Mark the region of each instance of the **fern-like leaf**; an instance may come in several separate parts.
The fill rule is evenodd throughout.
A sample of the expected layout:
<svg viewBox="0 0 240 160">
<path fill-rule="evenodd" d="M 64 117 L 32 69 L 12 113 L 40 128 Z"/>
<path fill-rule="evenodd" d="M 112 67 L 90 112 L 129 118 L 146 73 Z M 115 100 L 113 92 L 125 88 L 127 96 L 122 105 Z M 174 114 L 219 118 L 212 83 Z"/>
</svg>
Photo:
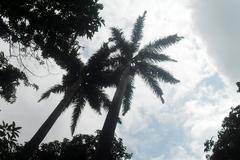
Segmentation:
<svg viewBox="0 0 240 160">
<path fill-rule="evenodd" d="M 130 109 L 132 99 L 134 86 L 134 76 L 130 76 L 129 79 L 125 93 L 123 99 L 123 110 L 122 115 L 125 115 Z"/>
<path fill-rule="evenodd" d="M 72 115 L 71 130 L 72 135 L 74 134 L 76 127 L 78 121 L 82 110 L 84 107 L 86 102 L 84 98 L 82 97 L 78 98 L 77 101 L 76 99 L 74 103 L 75 103 L 73 107 L 74 107 L 74 109 Z"/>
<path fill-rule="evenodd" d="M 168 36 L 167 37 L 161 38 L 151 43 L 150 43 L 143 48 L 143 49 L 147 49 L 154 50 L 157 52 L 161 52 L 164 48 L 165 49 L 181 40 L 182 39 L 184 38 L 182 37 L 180 37 L 176 34 Z"/>
<path fill-rule="evenodd" d="M 144 62 L 141 62 L 137 64 L 139 69 L 140 69 L 141 72 L 146 72 L 146 74 L 147 74 L 154 78 L 158 78 L 157 79 L 167 83 L 174 84 L 181 82 L 172 76 L 174 75 L 171 74 L 167 71 L 160 67 L 159 66 Z"/>
<path fill-rule="evenodd" d="M 136 62 L 139 61 L 144 61 L 152 63 L 151 62 L 153 63 L 165 61 L 177 62 L 177 61 L 164 54 L 159 54 L 161 53 L 156 52 L 156 50 L 149 48 L 144 48 L 146 49 L 142 49 L 134 59 Z"/>
<path fill-rule="evenodd" d="M 61 93 L 65 91 L 65 89 L 63 85 L 57 84 L 53 86 L 50 88 L 50 89 L 43 93 L 41 97 L 38 101 L 39 102 L 44 99 L 48 98 L 49 97 L 51 93 L 56 93 L 54 94 L 59 93 Z"/>
<path fill-rule="evenodd" d="M 133 56 L 134 51 L 135 51 L 133 43 L 130 42 L 126 40 L 121 29 L 116 28 L 112 27 L 114 28 L 111 28 L 112 32 L 112 38 L 109 39 L 112 40 L 115 44 L 116 49 L 118 49 L 120 51 L 121 55 L 122 56 L 127 59 L 131 59 Z"/>
<path fill-rule="evenodd" d="M 164 103 L 163 94 L 163 92 L 158 83 L 151 74 L 144 69 L 140 69 L 140 72 L 137 73 L 142 77 L 145 82 L 152 90 L 155 95 L 161 99 L 162 103 Z"/>
<path fill-rule="evenodd" d="M 139 42 L 142 38 L 143 36 L 143 32 L 144 22 L 146 14 L 146 10 L 143 15 L 138 17 L 138 19 L 137 19 L 132 32 L 131 39 L 132 43 L 134 44 L 135 50 L 137 50 L 139 46 Z"/>
</svg>

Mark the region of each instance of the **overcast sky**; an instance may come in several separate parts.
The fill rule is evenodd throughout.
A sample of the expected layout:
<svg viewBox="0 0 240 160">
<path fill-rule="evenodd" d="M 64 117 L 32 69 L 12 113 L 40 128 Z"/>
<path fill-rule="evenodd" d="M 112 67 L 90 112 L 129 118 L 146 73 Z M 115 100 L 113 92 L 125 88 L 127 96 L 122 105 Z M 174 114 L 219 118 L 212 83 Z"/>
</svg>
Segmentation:
<svg viewBox="0 0 240 160">
<path fill-rule="evenodd" d="M 147 10 L 144 32 L 143 45 L 148 42 L 164 36 L 177 33 L 185 38 L 177 44 L 163 52 L 179 61 L 176 63 L 170 63 L 160 64 L 177 77 L 181 81 L 178 85 L 161 84 L 166 102 L 164 106 L 141 80 L 140 78 L 136 77 L 136 86 L 131 109 L 126 116 L 122 117 L 123 123 L 117 127 L 117 136 L 124 138 L 124 143 L 133 154 L 133 160 L 200 160 L 205 159 L 205 155 L 203 151 L 205 140 L 210 138 L 216 135 L 223 119 L 228 113 L 231 107 L 240 103 L 240 96 L 236 92 L 235 82 L 240 79 L 239 68 L 240 52 L 240 30 L 240 21 L 238 16 L 240 15 L 240 1 L 236 0 L 144 0 L 107 0 L 101 0 L 105 7 L 101 13 L 105 20 L 105 24 L 95 36 L 92 41 L 84 39 L 79 40 L 84 47 L 82 56 L 85 60 L 98 49 L 104 40 L 105 42 L 110 35 L 109 28 L 115 26 L 122 28 L 128 37 L 131 32 L 133 24 L 138 16 Z M 52 70 L 53 74 L 43 78 L 35 77 L 30 77 L 33 82 L 38 82 L 40 86 L 40 90 L 36 92 L 30 88 L 20 87 L 17 94 L 18 96 L 17 102 L 11 105 L 7 104 L 2 98 L 0 101 L 0 120 L 4 120 L 9 122 L 14 121 L 19 125 L 23 127 L 19 138 L 21 142 L 29 140 L 58 103 L 62 95 L 53 95 L 47 100 L 37 104 L 37 101 L 43 92 L 52 85 L 60 82 L 63 72 L 56 67 L 52 66 Z M 84 133 L 93 134 L 96 129 L 101 129 L 106 113 L 99 116 L 87 106 L 81 117 L 77 128 L 76 133 Z M 58 120 L 45 139 L 45 142 L 57 139 L 61 140 L 64 137 L 71 137 L 70 132 L 71 108 L 69 108 Z M 114 92 L 111 88 L 108 92 L 111 97 Z M 7 46 L 1 45 L 1 49 L 6 50 Z M 44 69 L 41 69 L 40 75 L 44 75 Z M 40 70 L 36 65 L 32 70 Z"/>
</svg>

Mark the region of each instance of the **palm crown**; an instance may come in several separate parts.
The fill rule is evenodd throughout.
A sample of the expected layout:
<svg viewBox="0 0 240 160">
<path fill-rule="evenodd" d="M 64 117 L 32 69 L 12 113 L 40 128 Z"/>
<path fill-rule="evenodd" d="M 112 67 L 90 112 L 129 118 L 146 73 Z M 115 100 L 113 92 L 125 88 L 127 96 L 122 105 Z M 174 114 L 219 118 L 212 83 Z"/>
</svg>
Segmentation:
<svg viewBox="0 0 240 160">
<path fill-rule="evenodd" d="M 113 42 L 114 53 L 110 55 L 109 62 L 109 68 L 114 70 L 119 75 L 121 75 L 118 81 L 117 88 L 110 106 L 109 111 L 105 120 L 101 134 L 96 154 L 96 160 L 108 159 L 110 151 L 112 147 L 112 142 L 117 124 L 118 119 L 121 106 L 123 102 L 123 116 L 130 108 L 134 86 L 134 78 L 136 74 L 143 78 L 144 81 L 161 100 L 164 104 L 163 92 L 159 85 L 159 81 L 174 84 L 180 82 L 175 78 L 168 72 L 156 64 L 159 62 L 168 61 L 176 62 L 168 56 L 161 53 L 162 50 L 174 44 L 183 38 L 176 35 L 168 36 L 164 38 L 159 39 L 146 45 L 141 49 L 139 49 L 141 39 L 143 35 L 142 31 L 146 12 L 141 16 L 139 16 L 134 26 L 130 41 L 126 40 L 121 29 L 115 28 L 111 28 L 112 32 L 112 36 L 109 40 Z"/>
<path fill-rule="evenodd" d="M 110 105 L 110 102 L 108 98 L 103 89 L 103 87 L 107 87 L 116 84 L 116 78 L 113 78 L 113 71 L 104 69 L 108 62 L 107 58 L 113 50 L 113 48 L 108 47 L 108 43 L 104 43 L 98 51 L 90 58 L 86 64 L 80 63 L 78 72 L 74 73 L 69 71 L 66 75 L 64 75 L 62 80 L 62 84 L 57 84 L 53 86 L 48 90 L 44 93 L 42 95 L 39 101 L 40 101 L 49 97 L 51 93 L 64 93 L 64 96 L 68 96 L 67 91 L 74 83 L 80 79 L 80 83 L 78 85 L 78 89 L 71 101 L 74 109 L 72 115 L 72 121 L 71 130 L 72 134 L 74 133 L 78 120 L 82 110 L 87 101 L 93 110 L 94 109 L 97 113 L 101 114 L 101 108 L 108 109 Z M 112 78 L 107 78 L 110 77 Z"/>
<path fill-rule="evenodd" d="M 139 49 L 140 43 L 141 38 L 142 40 L 143 32 L 143 26 L 146 12 L 141 16 L 139 16 L 134 26 L 131 37 L 130 41 L 126 40 L 121 29 L 115 28 L 111 28 L 112 36 L 110 40 L 114 42 L 115 47 L 117 48 L 117 52 L 112 55 L 110 59 L 111 65 L 117 71 L 123 72 L 128 66 L 130 69 L 130 75 L 126 90 L 123 99 L 123 115 L 129 110 L 131 102 L 134 86 L 134 76 L 139 75 L 144 81 L 161 100 L 164 104 L 163 92 L 159 85 L 158 81 L 162 81 L 168 83 L 174 84 L 180 82 L 169 73 L 169 72 L 165 70 L 161 67 L 157 65 L 158 62 L 169 61 L 175 62 L 177 61 L 166 55 L 161 53 L 162 50 L 174 44 L 183 38 L 176 35 L 177 34 L 168 36 L 167 37 L 158 39 L 146 45 L 141 49 Z"/>
</svg>

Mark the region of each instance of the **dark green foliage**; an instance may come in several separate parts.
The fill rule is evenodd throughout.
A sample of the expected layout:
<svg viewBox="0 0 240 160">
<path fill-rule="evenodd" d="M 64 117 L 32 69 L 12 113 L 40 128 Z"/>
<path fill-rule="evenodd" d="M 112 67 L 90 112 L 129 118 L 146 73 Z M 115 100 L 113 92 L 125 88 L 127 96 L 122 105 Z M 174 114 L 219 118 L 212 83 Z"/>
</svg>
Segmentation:
<svg viewBox="0 0 240 160">
<path fill-rule="evenodd" d="M 76 34 L 80 36 L 87 35 L 90 39 L 97 30 L 99 26 L 103 23 L 103 19 L 99 15 L 99 10 L 103 9 L 103 5 L 99 4 L 97 0 L 73 0 L 69 1 L 61 0 L 54 0 L 50 1 L 46 0 L 20 0 L 22 1 L 14 0 L 5 0 L 0 3 L 1 27 L 1 33 L 2 37 L 8 37 L 9 33 L 13 38 L 13 42 L 21 41 L 24 44 L 29 45 L 32 43 L 40 44 L 45 42 L 41 41 L 46 38 L 52 34 L 56 36 L 56 38 L 73 36 Z"/>
<path fill-rule="evenodd" d="M 104 22 L 102 18 L 99 15 L 99 11 L 103 9 L 102 4 L 98 3 L 98 0 L 73 0 L 69 1 L 61 0 L 4 0 L 0 2 L 0 38 L 9 43 L 10 49 L 10 56 L 19 58 L 29 56 L 34 58 L 43 64 L 42 58 L 53 58 L 56 63 L 63 69 L 67 70 L 72 75 L 79 75 L 83 66 L 82 61 L 78 58 L 80 45 L 78 43 L 77 38 L 81 36 L 86 36 L 90 39 L 93 35 Z M 0 76 L 1 86 L 5 86 L 4 90 L 0 89 L 0 94 L 9 102 L 14 102 L 16 97 L 15 98 L 16 87 L 19 83 L 20 78 L 27 85 L 29 85 L 26 75 L 11 65 L 8 65 L 8 68 L 2 71 Z M 12 55 L 11 48 L 18 48 L 19 53 L 16 55 Z M 10 82 L 6 81 L 7 79 L 9 76 Z"/>
<path fill-rule="evenodd" d="M 208 160 L 239 160 L 240 158 L 240 109 L 240 104 L 236 107 L 231 109 L 230 113 L 229 113 L 228 117 L 225 117 L 223 122 L 222 124 L 222 128 L 218 133 L 217 140 L 215 141 L 212 139 L 206 141 L 204 145 L 205 145 L 205 152 L 211 152 L 206 156 Z"/>
<path fill-rule="evenodd" d="M 0 26 L 7 29 L 3 30 L 5 35 L 0 38 L 8 37 L 4 41 L 12 43 L 19 42 L 25 47 L 30 47 L 34 51 L 38 50 L 40 49 L 44 58 L 53 58 L 59 66 L 60 65 L 63 69 L 66 69 L 75 73 L 77 69 L 80 70 L 82 65 L 80 60 L 76 58 L 78 54 L 79 45 L 76 40 L 78 36 L 83 36 L 87 35 L 90 39 L 104 21 L 99 16 L 99 11 L 104 7 L 95 0 L 85 0 L 81 1 L 77 0 L 71 1 L 64 1 L 60 0 L 50 1 L 46 0 L 40 1 L 29 0 L 21 1 L 13 0 L 15 1 L 1 1 L 0 6 L 0 13 L 2 22 Z"/>
<path fill-rule="evenodd" d="M 19 70 L 19 69 L 8 63 L 8 59 L 6 59 L 3 52 L 0 52 L 0 97 L 4 98 L 7 102 L 11 103 L 15 102 L 16 98 L 16 87 L 20 85 L 20 81 L 22 81 L 25 86 L 31 86 L 35 88 L 36 89 L 38 89 L 38 86 L 34 84 L 29 83 L 28 79 L 25 73 Z"/>
<path fill-rule="evenodd" d="M 12 122 L 12 124 L 5 123 L 4 120 L 1 125 L 0 123 L 0 159 L 3 160 L 10 160 L 14 158 L 14 152 L 15 154 L 18 146 L 17 142 L 17 138 L 19 135 L 19 130 L 22 128 L 15 125 L 15 122 Z"/>
<path fill-rule="evenodd" d="M 35 152 L 31 157 L 31 159 L 36 160 L 94 160 L 94 156 L 96 151 L 96 147 L 98 143 L 99 139 L 100 131 L 97 131 L 97 135 L 96 136 L 92 135 L 87 135 L 83 134 L 75 135 L 72 140 L 67 139 L 65 138 L 62 142 L 58 141 L 55 141 L 47 143 L 43 143 Z M 111 159 L 109 160 L 130 160 L 132 156 L 132 154 L 128 153 L 127 150 L 126 146 L 123 145 L 123 142 L 121 138 L 117 138 L 115 137 L 113 141 L 113 148 L 111 152 Z M 12 156 L 17 157 L 21 154 L 14 152 L 13 152 Z M 21 148 L 23 147 L 19 146 L 17 151 L 19 152 L 23 149 Z M 11 160 L 15 160 L 14 158 Z"/>
<path fill-rule="evenodd" d="M 40 148 L 36 151 L 34 156 L 32 158 L 35 160 L 81 160 L 92 160 L 94 159 L 94 155 L 96 151 L 96 147 L 98 142 L 100 132 L 98 131 L 96 136 L 90 135 L 83 135 L 81 134 L 74 136 L 72 140 L 66 139 L 65 138 L 62 142 L 56 141 L 51 142 L 44 144 L 42 144 Z M 114 138 L 113 145 L 113 149 L 111 153 L 111 160 L 127 160 L 131 159 L 132 155 L 132 154 L 126 152 L 126 146 L 124 146 L 121 138 Z"/>
<path fill-rule="evenodd" d="M 25 48 L 31 48 L 33 51 L 40 50 L 44 58 L 53 58 L 58 65 L 65 69 L 73 71 L 79 69 L 80 62 L 75 58 L 78 54 L 79 44 L 78 46 L 77 37 L 86 35 L 90 39 L 93 35 L 103 23 L 103 19 L 99 15 L 99 10 L 103 9 L 102 4 L 99 4 L 97 0 L 74 0 L 70 1 L 60 0 L 36 0 L 5 0 L 0 2 L 0 37 L 11 44 L 18 42 L 24 46 L 20 49 L 27 51 Z"/>
<path fill-rule="evenodd" d="M 95 153 L 99 137 L 100 131 L 97 131 L 97 136 L 89 135 L 81 135 L 81 134 L 74 136 L 72 140 L 70 140 L 65 138 L 62 142 L 56 141 L 51 142 L 42 144 L 35 152 L 31 159 L 36 160 L 80 160 L 78 159 L 85 160 L 92 160 Z M 0 126 L 0 160 L 18 160 L 21 156 L 20 152 L 23 150 L 23 146 L 18 144 L 17 141 L 21 127 L 17 127 L 13 121 L 12 124 L 5 123 L 4 120 Z M 111 153 L 112 160 L 128 160 L 132 158 L 132 154 L 128 153 L 126 148 L 123 144 L 122 138 L 114 138 L 113 145 L 113 149 Z"/>
</svg>

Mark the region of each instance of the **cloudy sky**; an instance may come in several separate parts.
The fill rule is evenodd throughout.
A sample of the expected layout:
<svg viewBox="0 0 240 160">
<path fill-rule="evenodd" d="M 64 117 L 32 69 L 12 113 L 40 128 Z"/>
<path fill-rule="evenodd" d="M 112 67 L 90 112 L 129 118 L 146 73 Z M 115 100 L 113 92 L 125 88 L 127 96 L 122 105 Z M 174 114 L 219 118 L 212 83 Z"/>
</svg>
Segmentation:
<svg viewBox="0 0 240 160">
<path fill-rule="evenodd" d="M 107 40 L 110 34 L 109 27 L 116 26 L 122 28 L 126 34 L 126 37 L 130 35 L 133 24 L 138 16 L 147 10 L 147 14 L 144 31 L 143 45 L 148 42 L 164 36 L 177 33 L 185 38 L 177 44 L 163 52 L 167 54 L 178 61 L 177 63 L 170 63 L 160 64 L 176 76 L 182 82 L 176 85 L 161 84 L 166 102 L 164 106 L 151 92 L 147 86 L 137 76 L 134 97 L 131 109 L 126 116 L 122 117 L 123 124 L 118 126 L 116 134 L 124 139 L 124 144 L 127 145 L 129 151 L 134 153 L 133 160 L 202 160 L 206 156 L 203 152 L 203 143 L 208 139 L 216 135 L 223 119 L 228 113 L 231 107 L 240 103 L 240 96 L 236 92 L 235 82 L 240 79 L 238 63 L 240 56 L 240 45 L 237 44 L 240 42 L 240 21 L 238 16 L 240 13 L 240 1 L 236 0 L 144 0 L 120 0 L 101 0 L 105 7 L 101 13 L 105 20 L 106 25 L 96 34 L 92 41 L 84 39 L 79 39 L 84 48 L 82 56 L 85 60 L 98 49 L 103 41 Z M 16 121 L 18 125 L 23 126 L 19 140 L 22 142 L 29 140 L 55 107 L 61 98 L 61 94 L 52 96 L 47 100 L 37 104 L 37 102 L 42 92 L 54 84 L 60 82 L 63 72 L 53 65 L 50 73 L 43 73 L 47 70 L 41 69 L 40 75 L 48 75 L 43 78 L 34 76 L 30 77 L 33 82 L 38 82 L 40 86 L 40 90 L 36 92 L 30 88 L 20 87 L 18 91 L 18 97 L 17 102 L 11 105 L 7 104 L 4 100 L 0 99 L 0 120 L 4 120 L 9 122 Z M 87 106 L 80 119 L 76 133 L 84 133 L 93 134 L 96 129 L 101 129 L 106 113 L 99 116 Z M 44 141 L 48 141 L 57 139 L 61 140 L 64 137 L 71 137 L 70 132 L 71 108 L 69 108 L 58 120 Z M 114 93 L 114 89 L 109 89 L 108 92 L 110 96 Z M 0 49 L 4 50 L 8 47 L 2 44 Z M 32 70 L 40 70 L 36 65 Z"/>
</svg>

